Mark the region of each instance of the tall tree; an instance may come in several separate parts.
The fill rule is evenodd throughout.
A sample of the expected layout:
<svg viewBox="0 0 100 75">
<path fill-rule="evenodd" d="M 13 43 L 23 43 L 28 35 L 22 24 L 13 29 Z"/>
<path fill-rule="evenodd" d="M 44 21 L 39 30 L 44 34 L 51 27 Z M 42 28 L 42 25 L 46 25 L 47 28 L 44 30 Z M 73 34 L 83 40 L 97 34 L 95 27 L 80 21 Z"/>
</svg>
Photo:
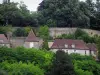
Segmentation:
<svg viewBox="0 0 100 75">
<path fill-rule="evenodd" d="M 54 60 L 53 64 L 53 68 L 52 69 L 47 75 L 75 75 L 74 68 L 71 61 L 69 56 L 67 56 L 69 55 L 64 52 L 59 50 L 60 51 L 57 51 L 55 60 Z"/>
<path fill-rule="evenodd" d="M 86 14 L 85 15 L 84 11 L 80 10 L 81 6 L 80 8 L 80 1 L 78 0 L 59 0 L 61 1 L 57 0 L 43 0 L 40 4 L 39 8 L 38 6 L 38 11 L 43 15 L 44 23 L 44 24 L 48 22 L 50 23 L 50 20 L 52 22 L 53 20 L 53 23 L 49 25 L 55 24 L 59 27 L 74 27 L 78 25 L 83 25 L 82 19 L 83 21 L 84 19 L 84 24 L 85 22 L 84 26 L 85 25 L 89 24 L 87 22 L 88 18 Z"/>
</svg>

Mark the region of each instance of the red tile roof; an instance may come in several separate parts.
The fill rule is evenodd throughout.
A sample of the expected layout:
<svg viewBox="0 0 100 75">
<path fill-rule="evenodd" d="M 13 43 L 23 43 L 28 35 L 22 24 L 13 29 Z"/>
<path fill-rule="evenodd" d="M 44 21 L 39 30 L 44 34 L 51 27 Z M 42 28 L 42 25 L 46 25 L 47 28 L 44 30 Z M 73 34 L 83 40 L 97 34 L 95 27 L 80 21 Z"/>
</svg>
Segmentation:
<svg viewBox="0 0 100 75">
<path fill-rule="evenodd" d="M 4 34 L 0 34 L 0 43 L 5 44 L 9 44 L 9 42 L 5 35 Z"/>
<path fill-rule="evenodd" d="M 33 31 L 34 30 L 31 30 L 28 36 L 25 41 L 26 42 L 38 42 L 39 40 L 40 39 L 36 37 Z"/>
<path fill-rule="evenodd" d="M 96 44 L 92 43 L 89 43 L 88 45 L 87 43 L 87 47 L 92 51 L 97 51 L 97 48 Z"/>
<path fill-rule="evenodd" d="M 51 47 L 51 49 L 74 49 L 85 50 L 89 50 L 89 49 L 86 45 L 84 41 L 80 40 L 76 40 L 68 39 L 56 39 Z M 75 45 L 75 48 L 72 48 L 72 45 Z M 65 45 L 68 45 L 68 47 L 65 47 Z"/>
</svg>

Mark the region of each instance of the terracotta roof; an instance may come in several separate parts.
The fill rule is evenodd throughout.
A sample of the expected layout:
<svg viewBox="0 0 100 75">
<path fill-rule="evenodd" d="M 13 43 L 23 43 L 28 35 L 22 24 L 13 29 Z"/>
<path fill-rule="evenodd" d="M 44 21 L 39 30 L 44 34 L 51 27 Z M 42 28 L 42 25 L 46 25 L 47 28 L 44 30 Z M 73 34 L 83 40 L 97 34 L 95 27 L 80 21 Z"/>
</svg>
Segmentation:
<svg viewBox="0 0 100 75">
<path fill-rule="evenodd" d="M 9 44 L 9 42 L 5 35 L 4 34 L 0 34 L 0 43 L 5 44 Z"/>
<path fill-rule="evenodd" d="M 34 30 L 31 30 L 28 36 L 25 41 L 26 42 L 38 42 L 39 40 L 39 38 L 35 36 L 35 35 L 33 31 Z"/>
<path fill-rule="evenodd" d="M 67 39 L 56 39 L 51 47 L 51 49 L 76 49 L 85 50 L 89 50 L 89 49 L 85 43 L 85 42 L 81 40 L 77 40 Z M 72 45 L 75 45 L 75 47 L 72 47 Z M 66 46 L 67 46 L 67 47 L 66 48 Z"/>
<path fill-rule="evenodd" d="M 88 43 L 90 44 L 87 44 L 87 47 L 92 51 L 97 51 L 97 49 L 96 44 L 92 43 Z"/>
</svg>

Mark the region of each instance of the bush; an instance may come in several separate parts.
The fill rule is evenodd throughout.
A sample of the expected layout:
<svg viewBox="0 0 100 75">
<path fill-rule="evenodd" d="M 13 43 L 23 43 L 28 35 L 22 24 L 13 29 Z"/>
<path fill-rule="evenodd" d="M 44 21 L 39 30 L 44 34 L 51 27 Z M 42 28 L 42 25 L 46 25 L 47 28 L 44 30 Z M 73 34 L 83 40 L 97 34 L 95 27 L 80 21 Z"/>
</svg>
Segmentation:
<svg viewBox="0 0 100 75">
<path fill-rule="evenodd" d="M 49 37 L 49 30 L 48 26 L 41 26 L 39 29 L 39 36 L 45 40 L 47 40 Z"/>
<path fill-rule="evenodd" d="M 90 56 L 84 56 L 77 54 L 72 54 L 70 55 L 73 61 L 74 67 L 76 74 L 77 75 L 100 75 L 100 64 L 99 64 Z"/>
<path fill-rule="evenodd" d="M 39 50 L 35 49 L 31 48 L 33 49 L 27 49 L 22 47 L 14 48 L 16 49 L 12 48 L 14 49 L 3 47 L 1 47 L 0 50 L 0 62 L 7 61 L 10 63 L 12 63 L 16 61 L 16 62 L 20 62 L 21 61 L 27 63 L 28 62 L 32 62 L 30 63 L 34 62 L 34 64 L 39 66 L 41 68 L 45 69 L 46 72 L 50 67 L 52 64 L 52 62 L 54 54 L 51 52 L 43 50 Z"/>
<path fill-rule="evenodd" d="M 44 75 L 44 70 L 39 68 L 39 67 L 34 65 L 34 63 L 26 63 L 28 64 L 20 62 L 18 63 L 16 62 L 11 64 L 7 62 L 3 62 L 1 63 L 0 64 L 2 70 L 3 68 L 3 70 L 8 72 L 8 75 Z"/>
</svg>

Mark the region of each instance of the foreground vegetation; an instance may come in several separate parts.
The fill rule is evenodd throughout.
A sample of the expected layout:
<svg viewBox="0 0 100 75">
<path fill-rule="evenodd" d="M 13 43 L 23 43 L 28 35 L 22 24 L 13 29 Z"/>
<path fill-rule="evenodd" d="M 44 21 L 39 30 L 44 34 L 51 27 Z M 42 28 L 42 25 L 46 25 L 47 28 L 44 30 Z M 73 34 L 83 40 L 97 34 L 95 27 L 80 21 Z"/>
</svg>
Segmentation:
<svg viewBox="0 0 100 75">
<path fill-rule="evenodd" d="M 3 47 L 1 47 L 0 50 L 0 63 L 1 61 L 0 66 L 0 72 L 3 72 L 8 74 L 9 75 L 44 75 L 46 71 L 47 72 L 50 68 L 50 67 L 52 64 L 52 62 L 54 55 L 52 52 L 49 52 L 44 50 L 30 49 L 26 49 L 22 47 L 17 48 L 15 49 Z"/>
<path fill-rule="evenodd" d="M 0 47 L 0 75 L 100 75 L 100 66 L 99 62 L 97 62 L 91 57 L 93 56 L 84 56 L 77 54 L 73 54 L 69 55 L 61 51 L 59 51 L 55 54 L 49 51 L 43 50 L 31 49 L 27 49 L 22 47 L 16 48 L 12 48 Z"/>
</svg>

